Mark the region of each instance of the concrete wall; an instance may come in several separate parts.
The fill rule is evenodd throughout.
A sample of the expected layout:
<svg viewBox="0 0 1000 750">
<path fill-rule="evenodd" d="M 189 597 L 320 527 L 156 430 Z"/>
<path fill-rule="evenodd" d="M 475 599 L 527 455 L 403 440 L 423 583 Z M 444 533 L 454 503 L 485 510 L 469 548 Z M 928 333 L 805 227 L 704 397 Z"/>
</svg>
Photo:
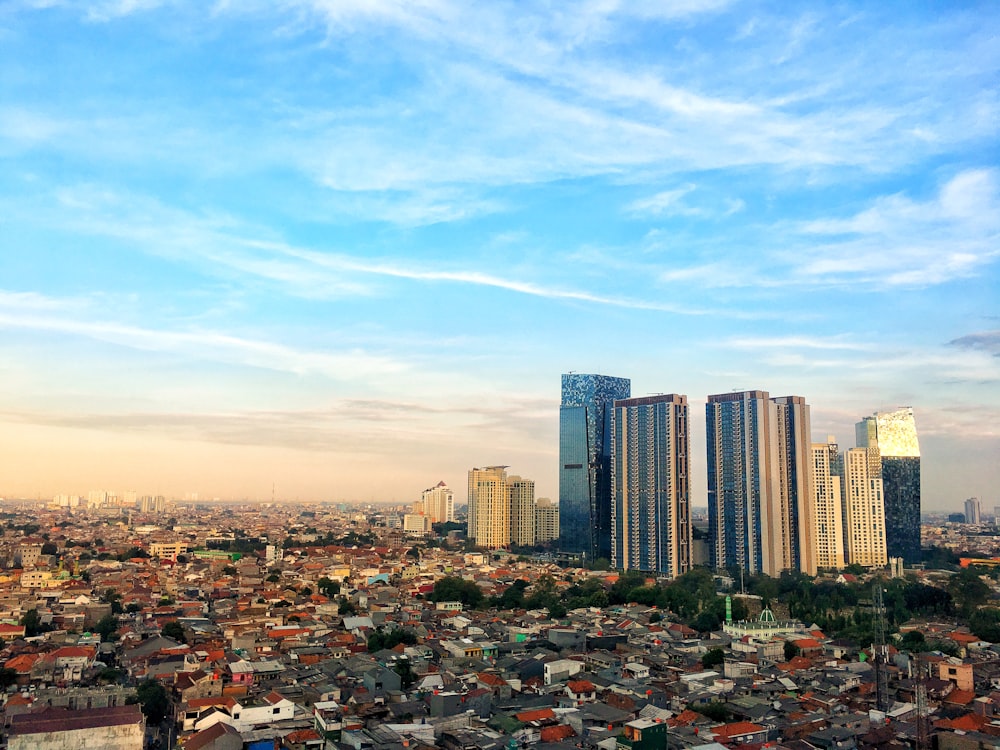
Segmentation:
<svg viewBox="0 0 1000 750">
<path fill-rule="evenodd" d="M 104 750 L 143 750 L 144 731 L 140 724 L 115 726 L 58 732 L 28 734 L 10 737 L 7 750 L 93 750 L 97 748 Z"/>
</svg>

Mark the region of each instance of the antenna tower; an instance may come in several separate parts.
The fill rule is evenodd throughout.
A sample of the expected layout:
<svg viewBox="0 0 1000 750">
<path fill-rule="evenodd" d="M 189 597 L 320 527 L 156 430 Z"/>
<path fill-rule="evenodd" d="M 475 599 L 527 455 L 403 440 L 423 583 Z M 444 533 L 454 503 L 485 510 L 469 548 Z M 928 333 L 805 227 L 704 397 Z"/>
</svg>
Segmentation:
<svg viewBox="0 0 1000 750">
<path fill-rule="evenodd" d="M 885 609 L 882 585 L 880 581 L 873 586 L 874 632 L 873 657 L 876 681 L 876 707 L 879 711 L 888 712 L 889 704 L 888 676 L 887 672 L 888 650 L 886 643 L 886 628 Z"/>
</svg>

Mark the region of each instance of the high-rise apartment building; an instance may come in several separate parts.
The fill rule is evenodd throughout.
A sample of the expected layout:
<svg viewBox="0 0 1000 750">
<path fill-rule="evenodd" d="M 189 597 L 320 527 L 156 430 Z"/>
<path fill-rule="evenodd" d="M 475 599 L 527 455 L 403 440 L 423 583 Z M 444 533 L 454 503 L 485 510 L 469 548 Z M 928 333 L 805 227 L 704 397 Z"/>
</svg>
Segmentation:
<svg viewBox="0 0 1000 750">
<path fill-rule="evenodd" d="M 964 501 L 965 515 L 966 523 L 978 525 L 982 523 L 982 517 L 980 500 L 975 496 Z"/>
<path fill-rule="evenodd" d="M 616 568 L 658 572 L 675 578 L 691 568 L 691 523 L 690 518 L 688 404 L 686 396 L 671 394 L 614 401 L 611 448 L 612 503 L 612 565 Z"/>
<path fill-rule="evenodd" d="M 779 481 L 774 525 L 775 555 L 774 567 L 778 570 L 798 570 L 811 575 L 816 575 L 815 558 L 813 547 L 814 515 L 814 481 L 812 468 L 810 408 L 801 396 L 771 398 L 776 408 L 777 450 L 775 454 Z"/>
<path fill-rule="evenodd" d="M 814 559 L 811 543 L 813 494 L 809 407 L 801 397 L 790 396 L 771 399 L 766 391 L 755 390 L 708 396 L 706 407 L 710 564 L 717 568 L 737 567 L 774 576 L 786 569 L 810 570 Z"/>
<path fill-rule="evenodd" d="M 549 498 L 537 498 L 535 505 L 535 544 L 543 544 L 557 540 L 559 536 L 560 521 L 559 506 Z"/>
<path fill-rule="evenodd" d="M 443 480 L 436 485 L 422 492 L 421 501 L 423 506 L 422 512 L 427 515 L 431 523 L 453 522 L 455 518 L 454 509 L 454 493 Z"/>
<path fill-rule="evenodd" d="M 883 567 L 888 563 L 887 544 L 887 523 L 883 493 L 883 481 L 872 469 L 869 452 L 865 447 L 847 450 L 843 455 L 843 509 L 847 564 L 856 564 L 866 567 Z"/>
<path fill-rule="evenodd" d="M 890 412 L 878 412 L 856 424 L 857 446 L 868 450 L 870 466 L 873 472 L 883 480 L 887 552 L 890 557 L 902 557 L 906 563 L 920 562 L 920 504 L 920 452 L 912 407 L 904 407 Z"/>
<path fill-rule="evenodd" d="M 559 473 L 560 547 L 564 551 L 585 553 L 592 560 L 602 557 L 611 559 L 611 490 L 610 447 L 613 401 L 631 396 L 629 379 L 590 374 L 569 373 L 562 375 L 560 416 Z"/>
<path fill-rule="evenodd" d="M 771 454 L 776 449 L 771 420 L 772 411 L 768 393 L 763 390 L 709 395 L 706 407 L 706 437 L 707 453 L 710 565 L 715 568 L 739 567 L 751 572 L 772 572 L 764 559 L 771 543 L 769 532 L 771 509 L 776 478 L 776 466 Z"/>
<path fill-rule="evenodd" d="M 511 520 L 510 515 L 510 495 L 507 481 L 506 466 L 491 466 L 471 469 L 468 475 L 468 537 L 478 545 L 490 549 L 506 548 L 510 543 Z"/>
<path fill-rule="evenodd" d="M 827 443 L 814 443 L 811 448 L 813 463 L 814 490 L 812 547 L 815 569 L 842 569 L 845 563 L 842 487 L 843 461 L 837 444 L 831 436 Z"/>
<path fill-rule="evenodd" d="M 510 543 L 515 546 L 530 547 L 536 543 L 535 513 L 535 485 L 533 480 L 524 479 L 519 476 L 511 476 L 507 480 L 510 502 Z"/>
</svg>

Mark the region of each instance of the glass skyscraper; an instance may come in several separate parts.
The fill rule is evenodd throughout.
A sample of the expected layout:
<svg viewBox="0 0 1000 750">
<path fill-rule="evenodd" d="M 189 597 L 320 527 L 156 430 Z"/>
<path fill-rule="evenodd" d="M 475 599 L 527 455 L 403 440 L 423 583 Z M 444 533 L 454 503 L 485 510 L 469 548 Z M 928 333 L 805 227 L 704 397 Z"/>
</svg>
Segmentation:
<svg viewBox="0 0 1000 750">
<path fill-rule="evenodd" d="M 611 468 L 613 484 L 612 513 L 612 563 L 615 568 L 656 572 L 676 577 L 691 569 L 691 540 L 689 470 L 688 404 L 685 396 L 672 394 L 619 400 L 614 403 Z"/>
<path fill-rule="evenodd" d="M 611 559 L 611 471 L 610 467 L 613 401 L 630 397 L 630 379 L 591 374 L 568 373 L 562 375 L 560 417 L 559 482 L 560 550 L 585 553 L 591 561 L 600 558 Z"/>
<path fill-rule="evenodd" d="M 912 407 L 904 407 L 890 412 L 878 412 L 856 424 L 857 447 L 868 449 L 869 461 L 874 474 L 882 479 L 885 514 L 886 549 L 888 557 L 900 557 L 908 564 L 919 563 L 921 558 L 920 521 L 921 497 L 920 452 Z"/>
</svg>

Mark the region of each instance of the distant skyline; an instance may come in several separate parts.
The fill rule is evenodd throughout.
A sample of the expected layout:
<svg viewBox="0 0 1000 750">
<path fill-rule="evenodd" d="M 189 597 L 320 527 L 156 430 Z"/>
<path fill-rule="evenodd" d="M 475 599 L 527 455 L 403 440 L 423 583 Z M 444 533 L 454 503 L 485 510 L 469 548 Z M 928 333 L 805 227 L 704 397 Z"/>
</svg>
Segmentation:
<svg viewBox="0 0 1000 750">
<path fill-rule="evenodd" d="M 704 403 L 709 394 L 755 389 L 807 399 L 815 441 L 854 447 L 854 423 L 878 411 L 913 406 L 920 444 L 923 510 L 957 510 L 973 495 L 988 509 L 1000 504 L 1000 53 L 1000 7 L 988 2 L 940 5 L 847 3 L 825 8 L 720 0 L 552 3 L 365 0 L 8 0 L 0 9 L 0 497 L 36 497 L 98 489 L 204 497 L 303 500 L 411 502 L 440 480 L 461 489 L 470 467 L 501 464 L 536 483 L 536 497 L 558 498 L 560 374 L 572 371 L 630 378 L 633 396 L 675 392 L 689 399 L 692 506 L 706 507 Z"/>
</svg>

